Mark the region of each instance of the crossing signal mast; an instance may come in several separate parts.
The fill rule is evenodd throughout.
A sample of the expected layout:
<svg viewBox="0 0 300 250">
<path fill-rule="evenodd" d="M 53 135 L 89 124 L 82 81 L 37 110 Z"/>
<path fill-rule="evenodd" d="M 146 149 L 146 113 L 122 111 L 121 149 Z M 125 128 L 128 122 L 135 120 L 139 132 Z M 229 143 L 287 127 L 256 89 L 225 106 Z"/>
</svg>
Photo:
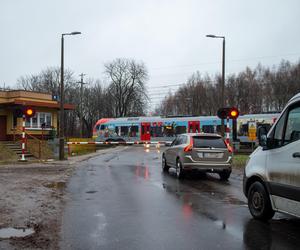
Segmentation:
<svg viewBox="0 0 300 250">
<path fill-rule="evenodd" d="M 217 113 L 217 116 L 221 119 L 233 119 L 233 120 L 238 118 L 239 114 L 239 110 L 238 109 L 234 107 L 229 107 L 231 108 L 220 108 Z"/>
<path fill-rule="evenodd" d="M 25 128 L 26 118 L 28 119 L 33 118 L 36 112 L 34 108 L 28 107 L 24 107 L 23 110 L 22 119 L 23 117 L 22 126 L 22 155 L 20 161 L 26 161 L 25 156 L 25 145 L 26 139 Z"/>
<path fill-rule="evenodd" d="M 221 119 L 226 119 L 227 121 L 227 125 L 226 132 L 227 130 L 226 137 L 226 141 L 229 145 L 229 119 L 232 119 L 232 135 L 234 143 L 236 140 L 237 142 L 237 119 L 239 116 L 239 110 L 235 107 L 228 107 L 226 108 L 220 108 L 217 112 L 217 116 Z"/>
</svg>

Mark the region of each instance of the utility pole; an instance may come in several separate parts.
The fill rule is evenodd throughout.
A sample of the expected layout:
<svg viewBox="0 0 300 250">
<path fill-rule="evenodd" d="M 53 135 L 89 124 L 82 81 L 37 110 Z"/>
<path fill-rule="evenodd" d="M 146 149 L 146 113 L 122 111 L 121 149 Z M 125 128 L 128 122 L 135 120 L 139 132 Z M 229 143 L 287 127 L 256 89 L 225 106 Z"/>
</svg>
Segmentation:
<svg viewBox="0 0 300 250">
<path fill-rule="evenodd" d="M 81 77 L 80 86 L 80 106 L 79 104 L 80 110 L 79 118 L 80 120 L 80 138 L 84 137 L 83 136 L 83 85 L 87 83 L 85 83 L 83 82 L 83 78 L 86 74 L 81 73 L 79 76 Z"/>
</svg>

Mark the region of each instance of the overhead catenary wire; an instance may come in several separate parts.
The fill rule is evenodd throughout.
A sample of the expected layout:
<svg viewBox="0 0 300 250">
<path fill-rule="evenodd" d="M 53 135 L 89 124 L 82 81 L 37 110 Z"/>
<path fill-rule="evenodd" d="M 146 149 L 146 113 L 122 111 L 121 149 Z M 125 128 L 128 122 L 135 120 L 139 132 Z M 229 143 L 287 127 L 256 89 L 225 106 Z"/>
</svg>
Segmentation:
<svg viewBox="0 0 300 250">
<path fill-rule="evenodd" d="M 291 53 L 280 55 L 270 55 L 255 57 L 244 58 L 238 59 L 229 59 L 225 61 L 229 62 L 236 62 L 249 61 L 261 59 L 272 58 L 281 57 L 296 56 L 300 56 L 300 52 L 294 52 L 296 53 Z M 166 69 L 177 68 L 194 67 L 202 65 L 220 64 L 221 63 L 220 59 L 219 61 L 207 62 L 202 62 L 195 64 L 178 65 L 174 65 L 157 67 L 152 68 L 152 70 L 157 70 Z"/>
</svg>

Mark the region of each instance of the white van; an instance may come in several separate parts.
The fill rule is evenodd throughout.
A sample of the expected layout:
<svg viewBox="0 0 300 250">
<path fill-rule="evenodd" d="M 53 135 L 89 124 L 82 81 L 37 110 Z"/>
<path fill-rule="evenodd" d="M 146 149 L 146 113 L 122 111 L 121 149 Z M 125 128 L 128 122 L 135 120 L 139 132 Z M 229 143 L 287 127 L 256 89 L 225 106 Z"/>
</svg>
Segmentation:
<svg viewBox="0 0 300 250">
<path fill-rule="evenodd" d="M 250 212 L 254 218 L 262 220 L 267 220 L 271 219 L 276 211 L 286 213 L 300 217 L 300 92 L 290 100 L 275 123 L 267 134 L 263 127 L 258 130 L 259 146 L 251 155 L 245 169 L 243 184 L 244 193 L 248 199 L 248 205 Z"/>
</svg>

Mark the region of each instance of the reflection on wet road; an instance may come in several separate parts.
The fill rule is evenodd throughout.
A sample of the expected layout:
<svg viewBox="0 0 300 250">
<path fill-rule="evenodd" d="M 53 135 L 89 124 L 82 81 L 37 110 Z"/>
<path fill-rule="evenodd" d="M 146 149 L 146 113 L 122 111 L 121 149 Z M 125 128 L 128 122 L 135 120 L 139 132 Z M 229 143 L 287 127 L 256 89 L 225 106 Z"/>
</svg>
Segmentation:
<svg viewBox="0 0 300 250">
<path fill-rule="evenodd" d="M 83 163 L 76 171 L 68 186 L 69 197 L 63 217 L 61 249 L 68 249 L 274 249 L 295 249 L 300 247 L 300 220 L 284 215 L 276 215 L 270 223 L 263 223 L 253 220 L 248 211 L 245 198 L 242 193 L 242 176 L 240 172 L 233 172 L 229 182 L 221 182 L 217 176 L 209 175 L 192 175 L 181 181 L 177 180 L 174 173 L 162 174 L 161 167 L 161 152 L 154 148 L 146 149 L 139 147 L 132 146 L 125 148 L 118 148 L 111 152 L 91 159 Z"/>
</svg>

